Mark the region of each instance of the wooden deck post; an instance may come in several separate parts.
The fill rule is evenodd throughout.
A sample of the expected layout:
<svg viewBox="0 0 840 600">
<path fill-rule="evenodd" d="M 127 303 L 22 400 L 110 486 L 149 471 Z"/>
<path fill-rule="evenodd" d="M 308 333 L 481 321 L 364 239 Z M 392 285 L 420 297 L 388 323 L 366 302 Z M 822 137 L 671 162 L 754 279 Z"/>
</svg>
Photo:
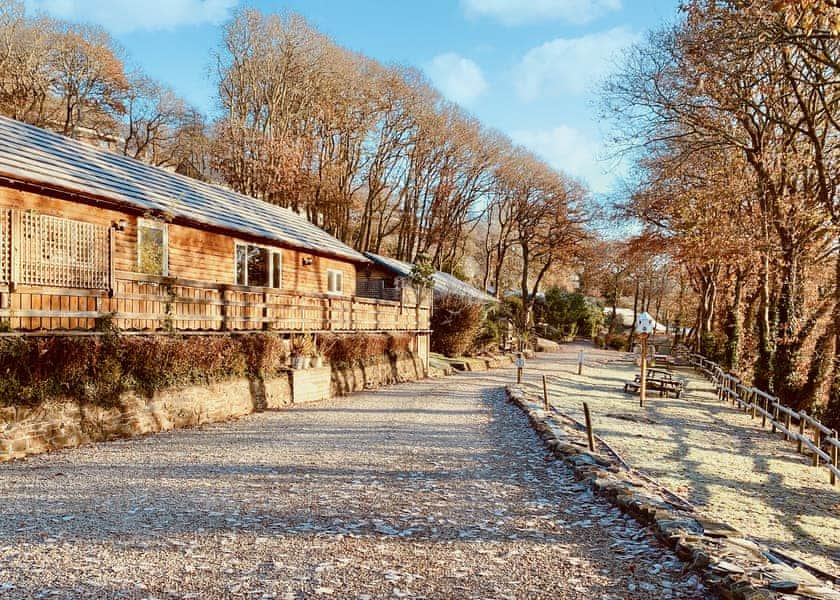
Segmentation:
<svg viewBox="0 0 840 600">
<path fill-rule="evenodd" d="M 267 291 L 263 291 L 262 296 L 262 305 L 263 303 L 261 314 L 262 315 L 261 328 L 263 330 L 267 330 L 271 329 L 272 323 L 271 323 L 269 307 L 269 295 Z"/>
</svg>

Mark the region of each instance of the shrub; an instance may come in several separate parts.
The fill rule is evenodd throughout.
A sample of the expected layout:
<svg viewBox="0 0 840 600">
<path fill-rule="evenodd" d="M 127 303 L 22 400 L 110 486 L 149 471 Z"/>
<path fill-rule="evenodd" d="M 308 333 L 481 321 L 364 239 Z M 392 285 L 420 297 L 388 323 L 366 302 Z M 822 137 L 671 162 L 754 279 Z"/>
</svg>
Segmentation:
<svg viewBox="0 0 840 600">
<path fill-rule="evenodd" d="M 546 292 L 545 301 L 535 305 L 536 319 L 547 324 L 552 333 L 552 337 L 561 340 L 567 338 L 572 338 L 579 334 L 589 338 L 596 335 L 602 326 L 604 319 L 603 310 L 601 306 L 579 293 L 567 293 L 554 286 Z"/>
<path fill-rule="evenodd" d="M 621 351 L 628 351 L 628 341 L 626 337 L 622 335 L 608 335 L 605 340 L 605 346 L 610 349 Z"/>
<path fill-rule="evenodd" d="M 248 375 L 255 376 L 276 373 L 285 365 L 285 345 L 279 337 L 268 334 L 208 336 L 124 336 L 110 334 L 98 337 L 2 338 L 0 345 L 0 405 L 36 405 L 48 398 L 62 396 L 104 405 L 112 405 L 123 391 L 130 389 L 149 395 L 158 390 L 175 386 L 210 383 Z"/>
<path fill-rule="evenodd" d="M 472 345 L 482 324 L 483 314 L 483 309 L 482 305 L 464 297 L 453 294 L 444 294 L 436 297 L 431 322 L 431 327 L 433 331 L 431 338 L 431 351 L 439 352 L 447 356 L 458 356 L 464 354 Z"/>
<path fill-rule="evenodd" d="M 498 349 L 501 342 L 501 327 L 499 321 L 494 319 L 485 318 L 472 343 L 471 350 L 479 353 Z"/>
<path fill-rule="evenodd" d="M 349 364 L 369 357 L 386 354 L 399 354 L 409 352 L 411 348 L 412 336 L 408 334 L 353 334 L 347 335 L 323 334 L 318 337 L 318 348 L 330 362 L 338 364 Z"/>
<path fill-rule="evenodd" d="M 243 377 L 263 377 L 275 375 L 286 367 L 287 350 L 286 341 L 279 335 L 272 333 L 217 335 L 119 335 L 113 332 L 100 336 L 79 337 L 61 336 L 40 338 L 0 337 L 0 405 L 36 405 L 45 400 L 62 396 L 106 406 L 114 405 L 122 393 L 131 389 L 149 396 L 160 390 L 173 387 L 222 381 Z M 331 361 L 349 363 L 377 355 L 405 353 L 411 349 L 412 335 L 369 334 L 337 335 L 328 334 L 318 337 L 318 346 Z"/>
</svg>

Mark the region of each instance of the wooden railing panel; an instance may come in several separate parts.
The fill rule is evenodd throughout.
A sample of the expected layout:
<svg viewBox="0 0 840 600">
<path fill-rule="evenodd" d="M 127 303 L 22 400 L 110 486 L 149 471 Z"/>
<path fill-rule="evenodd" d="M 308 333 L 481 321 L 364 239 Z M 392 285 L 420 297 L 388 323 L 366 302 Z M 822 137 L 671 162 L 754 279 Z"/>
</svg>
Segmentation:
<svg viewBox="0 0 840 600">
<path fill-rule="evenodd" d="M 0 311 L 0 318 L 8 319 L 12 330 L 38 330 L 95 329 L 97 318 L 110 317 L 119 329 L 141 331 L 169 330 L 192 331 L 246 331 L 268 329 L 289 332 L 413 331 L 428 330 L 430 310 L 427 306 L 409 307 L 396 302 L 355 297 L 293 294 L 284 291 L 221 285 L 183 283 L 173 279 L 132 277 L 116 279 L 113 296 L 102 290 L 88 290 L 34 286 L 21 286 L 9 295 L 9 307 Z"/>
</svg>

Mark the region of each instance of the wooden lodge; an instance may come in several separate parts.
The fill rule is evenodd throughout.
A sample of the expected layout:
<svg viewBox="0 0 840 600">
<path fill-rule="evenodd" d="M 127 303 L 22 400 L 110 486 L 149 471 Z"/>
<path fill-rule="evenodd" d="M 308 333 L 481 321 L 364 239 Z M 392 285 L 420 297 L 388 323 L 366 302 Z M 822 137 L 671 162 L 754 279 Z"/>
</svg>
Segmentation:
<svg viewBox="0 0 840 600">
<path fill-rule="evenodd" d="M 412 289 L 384 292 L 362 284 L 357 291 L 357 275 L 372 265 L 371 260 L 323 231 L 293 211 L 133 160 L 0 116 L 0 322 L 13 331 L 42 332 L 97 329 L 105 319 L 121 330 L 144 332 L 167 331 L 231 331 L 272 330 L 282 332 L 410 332 L 416 335 L 416 350 L 425 355 L 428 346 L 430 298 L 417 299 Z"/>
<path fill-rule="evenodd" d="M 380 294 L 384 297 L 400 295 L 401 291 L 411 287 L 410 278 L 414 265 L 389 257 L 368 252 L 364 255 L 370 260 L 369 264 L 364 266 L 358 275 L 359 286 L 376 294 Z M 450 294 L 461 296 L 485 305 L 499 303 L 498 299 L 448 273 L 436 270 L 432 275 L 433 292 L 435 296 Z"/>
</svg>

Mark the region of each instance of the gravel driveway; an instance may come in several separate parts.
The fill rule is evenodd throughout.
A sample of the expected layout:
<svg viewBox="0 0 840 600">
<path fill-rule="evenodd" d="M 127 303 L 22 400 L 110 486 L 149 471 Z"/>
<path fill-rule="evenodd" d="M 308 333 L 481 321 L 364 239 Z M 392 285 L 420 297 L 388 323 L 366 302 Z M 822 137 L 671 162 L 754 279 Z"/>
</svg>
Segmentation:
<svg viewBox="0 0 840 600">
<path fill-rule="evenodd" d="M 645 531 L 574 482 L 567 468 L 549 459 L 519 411 L 504 403 L 500 383 L 513 377 L 510 369 L 489 374 L 465 374 L 441 380 L 414 383 L 285 411 L 259 414 L 231 423 L 87 447 L 0 466 L 0 598 L 405 598 L 708 598 L 694 575 L 680 577 L 680 563 Z"/>
</svg>

